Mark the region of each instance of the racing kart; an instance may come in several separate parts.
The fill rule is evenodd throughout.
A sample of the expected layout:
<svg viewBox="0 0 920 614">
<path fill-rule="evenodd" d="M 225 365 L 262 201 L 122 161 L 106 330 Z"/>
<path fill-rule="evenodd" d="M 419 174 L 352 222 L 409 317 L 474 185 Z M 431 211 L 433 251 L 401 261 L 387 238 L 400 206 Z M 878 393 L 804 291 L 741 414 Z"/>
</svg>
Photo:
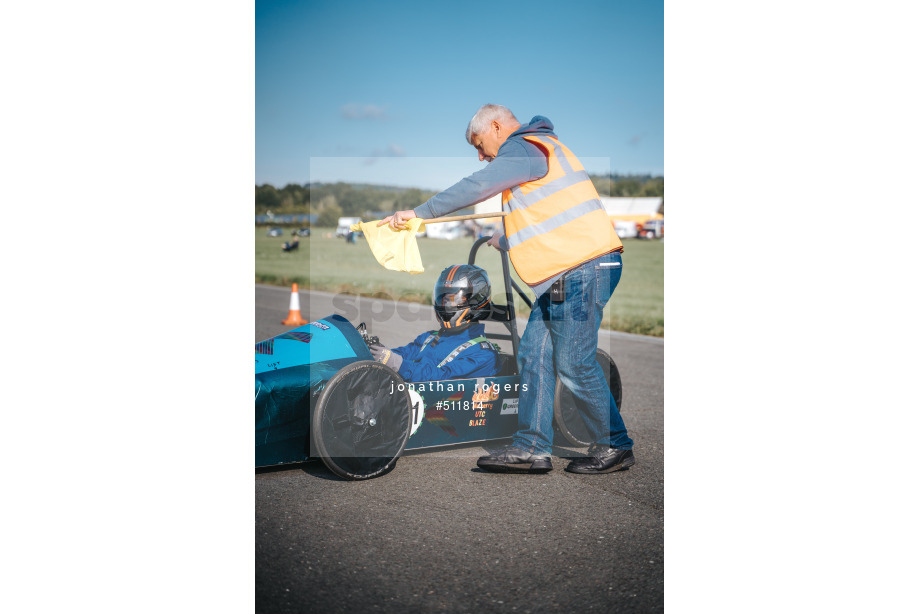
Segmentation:
<svg viewBox="0 0 920 614">
<path fill-rule="evenodd" d="M 485 333 L 490 339 L 511 341 L 512 354 L 500 352 L 500 372 L 492 377 L 406 383 L 394 369 L 373 360 L 369 347 L 374 341 L 362 323 L 356 327 L 339 315 L 328 316 L 255 344 L 255 463 L 257 468 L 320 459 L 335 474 L 350 481 L 378 477 L 392 470 L 402 452 L 510 438 L 517 429 L 517 414 L 521 382 L 517 371 L 518 335 L 512 288 L 531 309 L 532 302 L 511 277 L 507 252 L 501 252 L 506 305 L 493 304 L 489 320 L 503 323 L 508 334 Z M 555 432 L 574 446 L 587 446 L 594 440 L 569 390 L 557 379 L 554 412 Z M 617 406 L 621 408 L 622 392 L 620 376 L 614 360 L 600 348 L 595 353 Z M 482 237 L 473 244 L 468 264 L 475 264 L 476 253 L 490 237 Z"/>
</svg>

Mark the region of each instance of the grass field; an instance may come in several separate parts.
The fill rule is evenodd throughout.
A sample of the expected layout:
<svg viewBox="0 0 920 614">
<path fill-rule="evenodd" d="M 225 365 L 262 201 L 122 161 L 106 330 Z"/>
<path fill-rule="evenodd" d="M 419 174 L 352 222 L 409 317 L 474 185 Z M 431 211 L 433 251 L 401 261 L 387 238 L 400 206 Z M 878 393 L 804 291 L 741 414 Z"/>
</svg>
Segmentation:
<svg viewBox="0 0 920 614">
<path fill-rule="evenodd" d="M 448 265 L 467 262 L 473 239 L 443 240 L 420 238 L 418 244 L 425 272 L 415 275 L 387 270 L 378 264 L 364 240 L 359 238 L 354 245 L 335 238 L 332 228 L 314 228 L 311 238 L 301 237 L 299 250 L 285 254 L 280 247 L 291 237 L 289 228 L 282 237 L 266 237 L 266 227 L 255 227 L 255 282 L 285 286 L 296 283 L 302 288 L 350 294 L 368 295 L 430 304 L 432 289 L 439 273 Z M 664 299 L 663 241 L 628 240 L 624 241 L 624 268 L 622 278 L 605 312 L 602 327 L 614 330 L 664 337 Z M 497 303 L 504 303 L 501 262 L 498 252 L 486 245 L 479 249 L 476 264 L 487 270 L 493 285 L 493 297 Z M 516 296 L 516 306 L 519 316 L 526 317 L 529 311 L 525 304 Z M 527 286 L 517 277 L 512 268 L 512 278 L 533 298 Z"/>
</svg>

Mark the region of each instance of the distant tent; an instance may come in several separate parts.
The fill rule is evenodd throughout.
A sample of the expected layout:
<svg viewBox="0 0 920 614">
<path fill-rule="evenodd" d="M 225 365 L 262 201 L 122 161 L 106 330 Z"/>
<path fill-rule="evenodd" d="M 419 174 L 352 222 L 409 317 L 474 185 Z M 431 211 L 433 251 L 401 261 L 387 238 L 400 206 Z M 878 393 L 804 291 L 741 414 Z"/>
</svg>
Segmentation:
<svg viewBox="0 0 920 614">
<path fill-rule="evenodd" d="M 663 202 L 663 197 L 599 197 L 609 216 L 615 221 L 627 221 L 642 224 L 651 219 L 664 219 L 658 212 Z"/>
</svg>

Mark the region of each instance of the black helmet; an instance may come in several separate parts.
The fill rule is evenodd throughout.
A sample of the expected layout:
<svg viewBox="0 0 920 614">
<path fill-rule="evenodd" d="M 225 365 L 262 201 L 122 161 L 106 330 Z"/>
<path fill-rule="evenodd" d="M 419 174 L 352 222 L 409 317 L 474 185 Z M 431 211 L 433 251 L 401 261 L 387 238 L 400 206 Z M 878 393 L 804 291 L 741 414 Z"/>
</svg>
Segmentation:
<svg viewBox="0 0 920 614">
<path fill-rule="evenodd" d="M 442 271 L 435 285 L 433 295 L 433 305 L 442 327 L 450 329 L 459 327 L 488 317 L 491 310 L 490 302 L 491 286 L 486 271 L 474 265 L 452 265 Z"/>
</svg>

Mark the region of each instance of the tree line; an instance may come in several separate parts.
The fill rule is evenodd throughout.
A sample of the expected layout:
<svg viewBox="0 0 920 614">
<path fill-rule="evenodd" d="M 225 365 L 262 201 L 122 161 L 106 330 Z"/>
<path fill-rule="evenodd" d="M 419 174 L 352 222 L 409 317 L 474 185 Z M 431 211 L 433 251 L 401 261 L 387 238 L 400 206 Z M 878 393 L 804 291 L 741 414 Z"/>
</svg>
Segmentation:
<svg viewBox="0 0 920 614">
<path fill-rule="evenodd" d="M 268 213 L 279 214 L 297 213 L 318 214 L 317 226 L 335 226 L 340 216 L 353 216 L 371 219 L 374 213 L 412 209 L 423 203 L 438 192 L 407 188 L 338 182 L 334 183 L 308 183 L 301 185 L 290 183 L 279 189 L 270 184 L 255 185 L 255 215 Z M 662 176 L 609 174 L 590 176 L 600 196 L 628 197 L 664 196 L 664 180 Z"/>
</svg>

